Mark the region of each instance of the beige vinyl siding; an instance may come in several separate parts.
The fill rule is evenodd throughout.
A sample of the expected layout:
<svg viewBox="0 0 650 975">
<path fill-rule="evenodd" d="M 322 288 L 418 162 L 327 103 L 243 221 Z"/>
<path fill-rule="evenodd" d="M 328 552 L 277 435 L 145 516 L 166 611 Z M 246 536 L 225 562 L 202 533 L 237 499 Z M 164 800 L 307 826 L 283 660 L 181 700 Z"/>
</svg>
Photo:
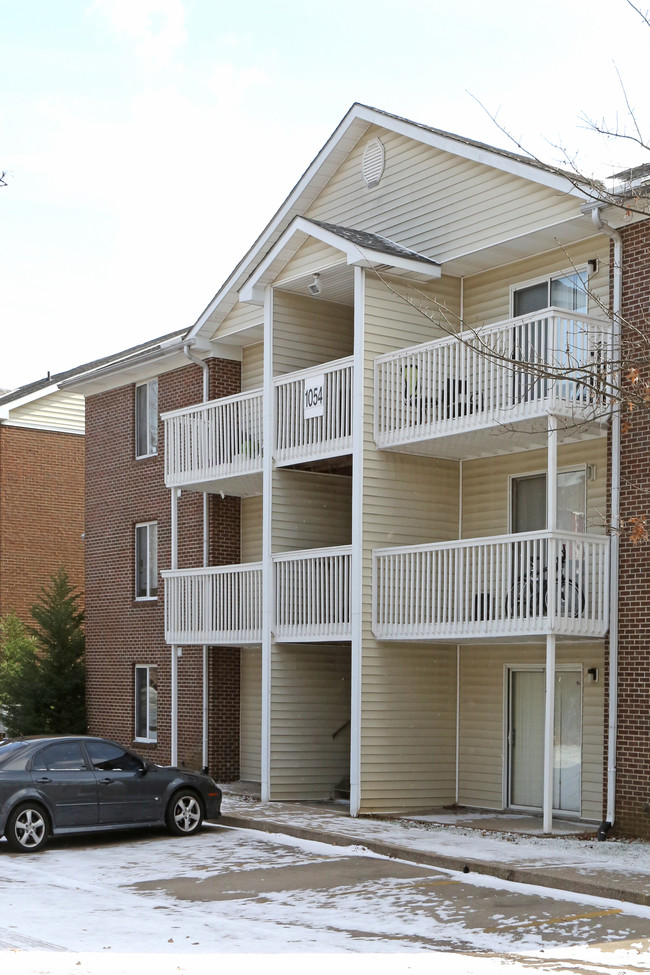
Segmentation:
<svg viewBox="0 0 650 975">
<path fill-rule="evenodd" d="M 362 720 L 361 813 L 387 813 L 436 807 L 454 802 L 455 793 L 455 687 L 456 673 L 455 648 L 412 644 L 379 644 L 364 636 L 362 678 Z"/>
<path fill-rule="evenodd" d="M 275 290 L 274 296 L 274 374 L 278 376 L 351 355 L 353 350 L 353 322 L 352 309 L 343 305 Z"/>
<path fill-rule="evenodd" d="M 349 778 L 350 732 L 343 727 L 350 717 L 350 648 L 309 644 L 292 646 L 274 645 L 272 653 L 271 752 L 271 799 L 278 800 L 328 798 L 341 780 Z"/>
<path fill-rule="evenodd" d="M 510 477 L 545 471 L 547 464 L 547 454 L 545 450 L 537 450 L 463 462 L 463 514 L 462 537 L 471 538 L 505 534 L 509 532 Z M 558 450 L 558 468 L 571 468 L 591 465 L 595 470 L 595 481 L 587 480 L 587 532 L 592 533 L 604 533 L 606 526 L 606 487 L 607 441 L 605 437 L 560 446 Z"/>
<path fill-rule="evenodd" d="M 263 500 L 261 496 L 242 498 L 240 511 L 241 539 L 241 563 L 257 562 L 262 560 Z"/>
<path fill-rule="evenodd" d="M 464 320 L 468 326 L 505 321 L 511 317 L 510 293 L 512 288 L 537 279 L 564 272 L 573 274 L 575 270 L 583 271 L 589 260 L 598 260 L 597 271 L 588 277 L 588 313 L 598 318 L 604 317 L 603 307 L 608 307 L 609 248 L 608 239 L 602 235 L 525 260 L 469 277 L 464 279 Z"/>
<path fill-rule="evenodd" d="M 272 544 L 273 552 L 296 551 L 313 548 L 347 545 L 351 544 L 351 478 L 342 476 L 283 470 L 276 470 L 273 475 Z"/>
<path fill-rule="evenodd" d="M 309 238 L 299 249 L 274 280 L 275 287 L 324 269 L 346 263 L 346 257 L 342 252 L 314 238 Z M 305 283 L 305 294 L 308 282 L 308 279 Z"/>
<path fill-rule="evenodd" d="M 310 217 L 380 234 L 441 262 L 459 254 L 486 247 L 495 242 L 520 236 L 538 227 L 545 227 L 576 214 L 578 203 L 567 195 L 527 180 L 425 145 L 402 135 L 373 126 L 366 133 L 306 213 Z M 379 137 L 385 149 L 385 171 L 378 186 L 368 190 L 361 176 L 361 163 L 366 144 L 374 137 Z"/>
<path fill-rule="evenodd" d="M 250 392 L 262 388 L 264 380 L 264 365 L 263 361 L 264 355 L 264 343 L 260 342 L 253 345 L 247 346 L 242 350 L 242 357 L 241 380 L 242 392 Z"/>
<path fill-rule="evenodd" d="M 262 706 L 262 651 L 243 647 L 240 658 L 240 778 L 245 781 L 261 782 L 261 728 Z"/>
<path fill-rule="evenodd" d="M 15 408 L 10 408 L 8 418 L 5 423 L 28 427 L 33 429 L 63 431 L 78 434 L 84 434 L 85 426 L 85 401 L 83 395 L 69 392 L 56 391 L 48 395 L 31 401 Z"/>
<path fill-rule="evenodd" d="M 264 316 L 263 309 L 260 305 L 247 302 L 237 302 L 232 309 L 217 328 L 215 332 L 212 336 L 212 340 L 223 340 L 232 335 L 256 325 L 262 325 Z"/>
<path fill-rule="evenodd" d="M 545 665 L 545 649 L 544 645 L 510 646 L 461 646 L 460 652 L 459 802 L 464 805 L 501 809 L 507 801 L 505 777 L 507 773 L 506 735 L 507 731 L 507 668 L 512 666 Z M 582 752 L 582 818 L 600 820 L 602 810 L 603 764 L 603 678 L 604 648 L 597 644 L 557 645 L 556 664 L 580 667 L 583 673 Z M 586 679 L 587 668 L 599 667 L 599 683 L 589 683 Z"/>
<path fill-rule="evenodd" d="M 374 356 L 428 339 L 438 333 L 431 321 L 386 288 L 371 272 L 366 274 L 366 327 L 364 385 L 365 407 L 363 483 L 363 560 L 362 717 L 361 812 L 393 811 L 421 808 L 454 801 L 455 711 L 455 656 L 452 648 L 427 645 L 377 643 L 371 633 L 371 556 L 373 548 L 451 539 L 457 536 L 459 484 L 458 463 L 377 450 L 374 444 L 373 416 Z"/>
</svg>

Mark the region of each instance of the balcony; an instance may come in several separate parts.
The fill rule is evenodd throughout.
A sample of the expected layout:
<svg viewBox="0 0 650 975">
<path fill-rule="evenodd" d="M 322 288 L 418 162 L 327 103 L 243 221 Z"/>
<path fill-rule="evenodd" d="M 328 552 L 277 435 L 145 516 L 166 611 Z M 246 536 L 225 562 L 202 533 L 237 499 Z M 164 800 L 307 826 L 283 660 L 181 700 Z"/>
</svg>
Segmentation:
<svg viewBox="0 0 650 975">
<path fill-rule="evenodd" d="M 237 646 L 260 643 L 262 638 L 262 569 L 261 562 L 196 569 L 170 570 L 162 572 L 165 586 L 165 638 L 167 643 L 181 645 L 233 645 Z"/>
<path fill-rule="evenodd" d="M 168 488 L 178 487 L 192 490 L 218 492 L 243 497 L 253 496 L 262 494 L 262 391 L 258 390 L 220 399 L 163 414 L 162 418 L 165 424 L 165 483 Z"/>
<path fill-rule="evenodd" d="M 485 456 L 546 446 L 547 414 L 552 413 L 563 419 L 558 433 L 564 441 L 600 435 L 608 411 L 603 395 L 605 368 L 610 356 L 610 324 L 552 307 L 541 312 L 377 357 L 375 361 L 375 440 L 379 448 L 458 459 Z"/>
<path fill-rule="evenodd" d="M 349 640 L 351 636 L 350 599 L 350 574 L 351 546 L 276 554 L 273 556 L 276 592 L 274 634 L 279 642 L 325 641 Z"/>
<path fill-rule="evenodd" d="M 352 452 L 352 392 L 353 358 L 349 357 L 282 376 L 274 380 L 276 395 L 276 433 L 275 456 L 278 465 L 289 465 L 328 458 Z"/>
<path fill-rule="evenodd" d="M 577 638 L 603 638 L 608 628 L 609 539 L 602 535 L 547 531 L 378 550 L 373 551 L 373 632 L 379 640 L 425 640 L 441 642 L 458 642 L 491 639 L 524 641 L 542 638 L 549 634 Z"/>
</svg>

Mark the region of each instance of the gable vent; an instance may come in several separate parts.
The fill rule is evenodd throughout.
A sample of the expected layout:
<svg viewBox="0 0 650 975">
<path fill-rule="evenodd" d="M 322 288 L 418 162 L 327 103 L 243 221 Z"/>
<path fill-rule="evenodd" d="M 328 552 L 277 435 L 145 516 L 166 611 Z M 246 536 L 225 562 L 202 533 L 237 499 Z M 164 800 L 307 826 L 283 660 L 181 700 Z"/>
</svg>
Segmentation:
<svg viewBox="0 0 650 975">
<path fill-rule="evenodd" d="M 385 153 L 383 145 L 377 137 L 368 143 L 364 152 L 362 163 L 362 175 L 364 180 L 369 188 L 376 186 L 379 182 L 384 171 L 385 159 Z"/>
</svg>

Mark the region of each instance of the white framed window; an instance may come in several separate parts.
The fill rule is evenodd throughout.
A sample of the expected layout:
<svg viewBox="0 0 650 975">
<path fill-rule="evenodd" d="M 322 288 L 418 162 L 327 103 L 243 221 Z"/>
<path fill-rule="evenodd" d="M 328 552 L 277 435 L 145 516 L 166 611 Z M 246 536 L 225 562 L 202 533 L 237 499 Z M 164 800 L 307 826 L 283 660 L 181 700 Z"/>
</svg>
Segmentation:
<svg viewBox="0 0 650 975">
<path fill-rule="evenodd" d="M 538 531 L 546 529 L 546 504 L 547 476 L 545 472 L 511 476 L 509 480 L 510 506 L 510 531 L 514 533 Z M 585 466 L 561 469 L 557 472 L 556 493 L 556 519 L 558 531 L 579 532 L 586 533 L 587 479 L 587 471 Z"/>
<path fill-rule="evenodd" d="M 549 307 L 556 307 L 570 311 L 586 314 L 588 310 L 588 290 L 589 267 L 585 265 L 573 270 L 520 283 L 511 287 L 511 317 L 524 316 Z"/>
<path fill-rule="evenodd" d="M 135 390 L 135 458 L 140 458 L 157 455 L 158 446 L 158 378 L 136 385 Z"/>
<path fill-rule="evenodd" d="M 135 664 L 135 741 L 157 742 L 157 667 L 153 665 Z"/>
<path fill-rule="evenodd" d="M 157 521 L 139 524 L 135 525 L 135 596 L 136 600 L 156 599 L 158 595 L 158 575 L 157 552 L 158 543 L 157 532 Z"/>
</svg>

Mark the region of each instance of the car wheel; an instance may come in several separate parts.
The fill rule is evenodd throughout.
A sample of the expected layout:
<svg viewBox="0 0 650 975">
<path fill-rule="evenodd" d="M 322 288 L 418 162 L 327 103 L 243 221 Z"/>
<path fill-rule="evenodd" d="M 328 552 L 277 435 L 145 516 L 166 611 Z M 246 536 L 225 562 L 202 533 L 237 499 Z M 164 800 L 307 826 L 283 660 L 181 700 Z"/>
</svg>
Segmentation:
<svg viewBox="0 0 650 975">
<path fill-rule="evenodd" d="M 172 798 L 167 808 L 166 817 L 166 824 L 170 833 L 179 836 L 185 836 L 195 834 L 200 828 L 203 821 L 203 812 L 201 804 L 196 794 L 189 792 L 178 792 Z"/>
<path fill-rule="evenodd" d="M 24 853 L 37 852 L 44 847 L 49 837 L 50 829 L 47 816 L 42 807 L 34 803 L 25 802 L 17 806 L 9 816 L 5 830 L 5 836 L 10 849 L 15 852 Z"/>
</svg>

